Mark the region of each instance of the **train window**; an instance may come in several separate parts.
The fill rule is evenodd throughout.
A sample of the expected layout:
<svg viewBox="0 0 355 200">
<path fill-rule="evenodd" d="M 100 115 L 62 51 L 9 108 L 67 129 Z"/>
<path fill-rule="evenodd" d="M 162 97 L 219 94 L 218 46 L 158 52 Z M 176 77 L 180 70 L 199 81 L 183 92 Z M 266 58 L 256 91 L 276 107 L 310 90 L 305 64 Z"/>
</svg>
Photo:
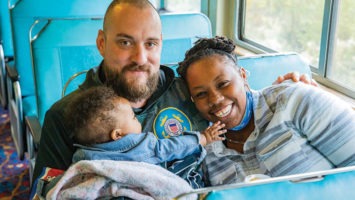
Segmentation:
<svg viewBox="0 0 355 200">
<path fill-rule="evenodd" d="M 246 1 L 246 5 L 244 35 L 245 38 L 256 42 L 277 51 L 296 51 L 307 57 L 313 64 L 318 65 L 318 61 L 317 56 L 319 55 L 322 20 L 322 7 L 323 0 L 319 0 L 311 6 L 301 1 L 281 1 L 269 0 L 267 1 Z"/>
<path fill-rule="evenodd" d="M 353 64 L 355 61 L 355 31 L 352 15 L 355 8 L 355 2 L 350 0 L 339 1 L 323 0 L 315 0 L 310 3 L 306 0 L 292 1 L 294 0 L 267 0 L 263 1 L 251 0 L 240 0 L 238 6 L 236 41 L 242 46 L 255 52 L 298 52 L 310 62 L 317 81 L 355 98 L 355 69 Z"/>
<path fill-rule="evenodd" d="M 335 44 L 334 45 L 333 54 L 332 65 L 328 73 L 329 78 L 340 82 L 350 88 L 354 89 L 355 83 L 355 69 L 354 65 L 355 61 L 355 27 L 353 26 L 354 22 L 353 16 L 355 8 L 355 3 L 351 0 L 343 0 L 339 6 L 338 12 L 339 12 L 336 30 L 334 40 Z"/>
<path fill-rule="evenodd" d="M 159 8 L 160 11 L 175 12 L 200 12 L 201 10 L 201 0 L 192 0 L 194 1 L 188 0 L 156 0 L 155 3 L 156 7 Z"/>
</svg>

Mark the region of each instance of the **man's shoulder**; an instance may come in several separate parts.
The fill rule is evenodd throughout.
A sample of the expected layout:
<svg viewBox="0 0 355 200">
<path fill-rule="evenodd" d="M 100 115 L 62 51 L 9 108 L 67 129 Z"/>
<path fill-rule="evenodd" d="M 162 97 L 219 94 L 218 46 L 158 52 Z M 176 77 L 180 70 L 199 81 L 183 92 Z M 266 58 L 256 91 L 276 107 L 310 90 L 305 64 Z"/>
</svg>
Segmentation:
<svg viewBox="0 0 355 200">
<path fill-rule="evenodd" d="M 169 99 L 174 99 L 180 101 L 184 101 L 190 97 L 185 81 L 179 77 L 176 76 L 173 69 L 169 67 L 162 65 L 161 66 L 160 70 L 161 68 L 162 73 L 160 75 L 162 80 L 165 80 L 161 82 L 165 85 L 161 87 L 163 88 L 164 92 L 161 92 L 162 95 L 159 97 L 169 96 Z"/>
<path fill-rule="evenodd" d="M 60 99 L 52 105 L 50 109 L 47 111 L 61 111 L 76 97 L 82 90 L 83 89 L 78 89 Z"/>
<path fill-rule="evenodd" d="M 179 87 L 181 87 L 187 89 L 187 85 L 185 81 L 180 77 L 175 77 L 174 80 L 174 84 L 178 86 Z"/>
<path fill-rule="evenodd" d="M 54 103 L 48 111 L 52 112 L 53 111 L 62 111 L 68 104 L 70 102 L 75 98 L 78 94 L 86 89 L 100 85 L 102 85 L 102 84 L 99 79 L 98 74 L 98 67 L 93 67 L 95 68 L 92 68 L 87 72 L 85 81 L 75 90 L 67 95 L 63 97 Z"/>
</svg>

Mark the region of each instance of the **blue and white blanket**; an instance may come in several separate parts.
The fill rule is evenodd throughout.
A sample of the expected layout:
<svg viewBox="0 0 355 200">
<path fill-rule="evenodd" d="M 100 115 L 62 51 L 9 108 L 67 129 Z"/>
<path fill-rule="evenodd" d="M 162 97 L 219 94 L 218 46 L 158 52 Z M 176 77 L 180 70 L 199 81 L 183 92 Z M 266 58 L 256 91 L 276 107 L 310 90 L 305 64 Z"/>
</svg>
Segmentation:
<svg viewBox="0 0 355 200">
<path fill-rule="evenodd" d="M 63 176 L 58 182 L 55 187 L 48 192 L 46 199 L 91 199 L 115 197 L 124 196 L 133 199 L 163 199 L 171 199 L 179 195 L 193 190 L 189 184 L 181 178 L 159 166 L 141 162 L 102 160 L 83 160 L 73 165 L 65 172 Z M 191 197 L 186 197 L 189 199 L 196 199 L 196 195 Z"/>
</svg>

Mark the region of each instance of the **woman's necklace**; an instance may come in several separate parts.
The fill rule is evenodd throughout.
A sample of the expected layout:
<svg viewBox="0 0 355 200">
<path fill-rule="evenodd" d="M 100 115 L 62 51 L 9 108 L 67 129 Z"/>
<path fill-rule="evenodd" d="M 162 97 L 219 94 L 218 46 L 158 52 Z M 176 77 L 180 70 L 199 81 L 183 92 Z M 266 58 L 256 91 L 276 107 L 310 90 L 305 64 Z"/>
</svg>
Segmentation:
<svg viewBox="0 0 355 200">
<path fill-rule="evenodd" d="M 224 133 L 224 136 L 225 140 L 231 143 L 236 144 L 240 144 L 244 145 L 245 143 L 246 142 L 237 141 L 239 140 L 235 140 L 228 138 Z"/>
</svg>

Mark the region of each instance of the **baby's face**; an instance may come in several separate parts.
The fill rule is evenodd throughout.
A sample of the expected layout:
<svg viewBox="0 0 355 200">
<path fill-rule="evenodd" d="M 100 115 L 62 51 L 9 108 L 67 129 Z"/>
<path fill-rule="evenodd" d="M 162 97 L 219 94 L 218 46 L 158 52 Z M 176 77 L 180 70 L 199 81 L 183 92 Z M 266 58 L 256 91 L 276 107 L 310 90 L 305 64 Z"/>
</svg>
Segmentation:
<svg viewBox="0 0 355 200">
<path fill-rule="evenodd" d="M 119 107 L 119 112 L 117 113 L 116 111 L 119 127 L 122 131 L 125 134 L 136 133 L 138 134 L 142 132 L 142 127 L 140 123 L 136 117 L 134 113 L 128 100 L 121 98 L 120 98 L 115 102 L 117 103 L 117 107 Z"/>
</svg>

